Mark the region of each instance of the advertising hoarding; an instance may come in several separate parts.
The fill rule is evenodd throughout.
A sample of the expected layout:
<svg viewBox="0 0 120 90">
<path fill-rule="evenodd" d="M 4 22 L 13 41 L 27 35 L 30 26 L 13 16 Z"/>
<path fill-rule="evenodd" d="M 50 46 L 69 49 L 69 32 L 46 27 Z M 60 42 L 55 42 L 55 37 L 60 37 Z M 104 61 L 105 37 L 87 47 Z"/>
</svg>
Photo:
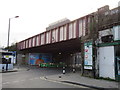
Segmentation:
<svg viewBox="0 0 120 90">
<path fill-rule="evenodd" d="M 52 62 L 52 55 L 47 53 L 30 53 L 29 56 L 29 64 L 32 65 L 39 65 L 41 63 L 48 63 Z"/>
<path fill-rule="evenodd" d="M 92 58 L 92 53 L 93 53 L 92 49 L 93 51 L 92 46 L 92 42 L 86 42 L 84 45 L 84 50 L 85 48 L 84 55 L 84 69 L 92 69 L 93 62 L 91 61 L 93 61 Z"/>
</svg>

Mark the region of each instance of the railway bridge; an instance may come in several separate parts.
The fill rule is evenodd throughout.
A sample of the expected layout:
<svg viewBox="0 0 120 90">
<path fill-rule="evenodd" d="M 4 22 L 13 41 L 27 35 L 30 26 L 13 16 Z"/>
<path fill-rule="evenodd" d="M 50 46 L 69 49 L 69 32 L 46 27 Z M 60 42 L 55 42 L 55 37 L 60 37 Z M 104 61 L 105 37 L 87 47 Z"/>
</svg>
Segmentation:
<svg viewBox="0 0 120 90">
<path fill-rule="evenodd" d="M 99 71 L 98 66 L 99 68 L 99 64 L 97 60 L 97 53 L 99 49 L 98 49 L 100 46 L 118 45 L 119 41 L 115 40 L 117 35 L 116 31 L 120 31 L 116 27 L 119 27 L 120 23 L 120 11 L 119 7 L 110 10 L 108 5 L 105 6 L 100 8 L 95 12 L 89 14 L 85 16 L 79 18 L 75 20 L 71 21 L 70 20 L 65 18 L 65 19 L 60 20 L 49 25 L 44 32 L 28 38 L 22 41 L 17 44 L 17 47 L 21 53 L 25 55 L 24 60 L 26 56 L 30 56 L 27 54 L 30 53 L 48 53 L 52 54 L 52 58 L 54 62 L 64 62 L 68 65 L 71 66 L 75 66 L 79 67 L 79 70 L 81 70 L 83 75 L 84 74 L 96 77 L 98 75 Z M 116 46 L 115 48 L 119 48 L 120 47 Z M 112 29 L 114 33 L 111 32 L 112 31 Z M 106 33 L 106 37 L 104 33 Z M 107 33 L 108 32 L 110 32 L 111 33 Z M 117 39 L 119 38 L 118 36 Z M 29 59 L 28 57 L 26 58 Z"/>
</svg>

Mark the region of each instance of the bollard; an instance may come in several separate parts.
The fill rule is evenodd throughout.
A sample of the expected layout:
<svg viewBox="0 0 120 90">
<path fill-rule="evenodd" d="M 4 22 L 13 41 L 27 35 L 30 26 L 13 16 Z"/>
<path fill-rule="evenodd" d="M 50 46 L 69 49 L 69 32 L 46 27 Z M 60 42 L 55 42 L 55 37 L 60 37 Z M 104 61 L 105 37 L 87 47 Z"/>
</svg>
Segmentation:
<svg viewBox="0 0 120 90">
<path fill-rule="evenodd" d="M 63 67 L 63 74 L 65 74 L 65 67 Z"/>
<path fill-rule="evenodd" d="M 73 68 L 73 73 L 75 73 L 75 68 Z"/>
<path fill-rule="evenodd" d="M 2 73 L 4 70 L 4 65 L 2 68 Z"/>
<path fill-rule="evenodd" d="M 75 66 L 74 64 L 72 68 L 74 68 L 72 70 L 74 74 L 76 70 L 75 71 Z"/>
<path fill-rule="evenodd" d="M 61 78 L 61 76 L 58 77 Z"/>
</svg>

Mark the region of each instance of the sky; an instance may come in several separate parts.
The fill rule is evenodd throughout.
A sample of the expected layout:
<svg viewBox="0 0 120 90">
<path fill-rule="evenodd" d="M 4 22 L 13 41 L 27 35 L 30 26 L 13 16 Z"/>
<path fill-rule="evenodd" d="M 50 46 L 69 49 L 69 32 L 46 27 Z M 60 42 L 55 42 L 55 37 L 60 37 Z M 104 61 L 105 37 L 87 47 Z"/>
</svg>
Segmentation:
<svg viewBox="0 0 120 90">
<path fill-rule="evenodd" d="M 44 32 L 46 28 L 49 24 L 64 18 L 69 18 L 67 19 L 73 20 L 81 17 L 91 13 L 97 11 L 97 9 L 105 5 L 109 5 L 110 9 L 117 7 L 120 0 L 0 0 L 0 47 L 5 47 L 7 46 L 8 30 L 8 26 L 9 18 L 11 18 L 10 37 L 10 45 L 13 43 L 21 41 L 37 34 Z M 11 17 L 16 17 L 14 16 L 19 16 L 19 18 L 14 18 Z"/>
</svg>

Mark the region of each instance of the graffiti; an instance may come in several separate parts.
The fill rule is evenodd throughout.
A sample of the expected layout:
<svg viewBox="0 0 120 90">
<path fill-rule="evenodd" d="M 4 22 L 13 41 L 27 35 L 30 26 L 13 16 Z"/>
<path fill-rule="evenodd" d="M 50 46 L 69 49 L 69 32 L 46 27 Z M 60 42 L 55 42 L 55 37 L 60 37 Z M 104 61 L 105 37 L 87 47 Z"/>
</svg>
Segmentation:
<svg viewBox="0 0 120 90">
<path fill-rule="evenodd" d="M 29 64 L 32 65 L 37 65 L 41 63 L 47 63 L 50 62 L 48 63 L 52 62 L 52 55 L 51 54 L 37 53 L 30 53 L 29 56 Z"/>
</svg>

